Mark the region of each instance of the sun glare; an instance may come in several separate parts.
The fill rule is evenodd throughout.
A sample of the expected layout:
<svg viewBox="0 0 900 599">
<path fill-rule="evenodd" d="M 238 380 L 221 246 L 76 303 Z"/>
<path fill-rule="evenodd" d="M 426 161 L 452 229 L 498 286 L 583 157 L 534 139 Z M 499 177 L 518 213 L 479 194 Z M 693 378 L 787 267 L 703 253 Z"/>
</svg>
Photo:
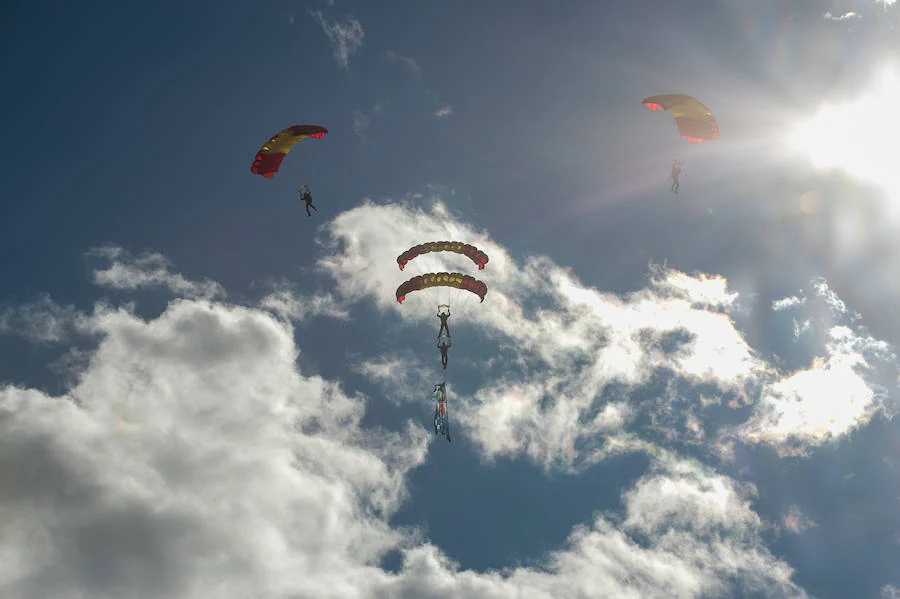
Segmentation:
<svg viewBox="0 0 900 599">
<path fill-rule="evenodd" d="M 900 96 L 900 82 L 894 72 L 886 72 L 871 91 L 853 103 L 823 107 L 814 117 L 798 126 L 793 132 L 791 142 L 795 149 L 806 155 L 817 168 L 834 168 L 842 170 L 854 177 L 883 187 L 893 198 L 900 200 L 900 166 L 897 159 L 897 150 L 900 145 L 900 112 L 897 107 Z"/>
</svg>

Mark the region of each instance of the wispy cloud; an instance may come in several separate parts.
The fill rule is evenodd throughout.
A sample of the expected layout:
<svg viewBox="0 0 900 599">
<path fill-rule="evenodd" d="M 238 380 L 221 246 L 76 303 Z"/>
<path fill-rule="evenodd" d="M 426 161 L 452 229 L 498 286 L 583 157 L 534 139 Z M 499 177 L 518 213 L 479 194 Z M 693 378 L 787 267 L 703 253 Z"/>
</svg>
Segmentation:
<svg viewBox="0 0 900 599">
<path fill-rule="evenodd" d="M 40 294 L 36 300 L 21 304 L 8 306 L 0 311 L 0 333 L 12 333 L 17 334 L 33 342 L 42 343 L 55 343 L 67 340 L 71 332 L 83 326 L 85 317 L 73 306 L 62 306 L 53 301 L 48 294 Z"/>
<path fill-rule="evenodd" d="M 784 515 L 781 524 L 783 529 L 793 534 L 798 534 L 817 525 L 814 521 L 810 518 L 796 505 L 792 505 Z"/>
<path fill-rule="evenodd" d="M 98 258 L 109 263 L 107 266 L 93 270 L 93 282 L 98 285 L 114 289 L 131 291 L 144 288 L 165 288 L 181 296 L 211 298 L 224 296 L 224 289 L 217 283 L 209 280 L 197 281 L 190 281 L 178 273 L 173 273 L 170 269 L 171 263 L 159 253 L 145 253 L 135 257 L 120 247 L 106 246 L 91 250 L 86 254 L 90 258 Z"/>
<path fill-rule="evenodd" d="M 412 72 L 418 75 L 421 74 L 421 68 L 417 59 L 400 54 L 392 50 L 388 50 L 385 54 L 386 59 L 392 62 L 405 64 Z"/>
<path fill-rule="evenodd" d="M 321 11 L 312 11 L 312 16 L 321 26 L 332 44 L 333 54 L 339 65 L 345 68 L 349 68 L 349 57 L 361 46 L 365 34 L 360 22 L 354 18 L 349 18 L 343 22 L 337 22 L 329 23 L 323 16 Z"/>
<path fill-rule="evenodd" d="M 445 105 L 433 113 L 435 117 L 442 118 L 447 117 L 453 114 L 453 108 L 449 105 Z"/>
<path fill-rule="evenodd" d="M 355 109 L 353 115 L 353 124 L 352 129 L 355 135 L 356 135 L 364 139 L 366 130 L 371 126 L 371 120 L 368 116 L 358 109 Z"/>
</svg>

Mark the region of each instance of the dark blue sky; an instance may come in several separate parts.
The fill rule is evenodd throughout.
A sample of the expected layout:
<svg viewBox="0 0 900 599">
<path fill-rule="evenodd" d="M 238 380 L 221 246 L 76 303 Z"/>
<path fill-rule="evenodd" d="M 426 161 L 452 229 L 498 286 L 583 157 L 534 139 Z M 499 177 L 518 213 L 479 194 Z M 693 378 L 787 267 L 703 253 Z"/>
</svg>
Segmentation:
<svg viewBox="0 0 900 599">
<path fill-rule="evenodd" d="M 406 580 L 405 596 L 506 596 L 516 584 L 524 596 L 594 596 L 563 587 L 522 582 L 513 570 L 532 566 L 567 577 L 551 553 L 567 551 L 580 525 L 601 532 L 597 517 L 616 526 L 639 550 L 669 551 L 643 496 L 658 480 L 724 481 L 743 491 L 749 528 L 709 534 L 702 508 L 660 509 L 678 523 L 682 509 L 697 516 L 688 527 L 702 543 L 719 534 L 736 539 L 794 570 L 793 577 L 716 571 L 721 586 L 691 588 L 684 596 L 774 596 L 768 581 L 792 580 L 791 596 L 890 598 L 900 584 L 897 499 L 896 355 L 900 334 L 895 308 L 900 279 L 892 270 L 899 248 L 886 192 L 836 171 L 819 171 L 786 147 L 788 125 L 813 114 L 821 104 L 848 102 L 868 86 L 874 70 L 897 63 L 896 12 L 892 6 L 818 1 L 572 2 L 181 2 L 55 2 L 36 0 L 0 6 L 0 113 L 2 120 L 0 252 L 0 382 L 89 405 L 85 373 L 100 372 L 105 337 L 83 322 L 99 303 L 128 308 L 149 324 L 174 313 L 173 295 L 202 310 L 234 305 L 265 314 L 259 302 L 274 289 L 286 289 L 312 313 L 278 320 L 295 339 L 299 373 L 333 382 L 349 397 L 366 397 L 353 438 L 332 437 L 391 465 L 409 459 L 390 508 L 367 505 L 377 493 L 358 482 L 359 513 L 378 513 L 385 526 L 409 536 L 359 563 L 417 581 L 418 571 L 399 557 L 425 539 L 460 567 L 447 595 L 418 593 Z M 461 324 L 452 355 L 460 418 L 453 445 L 431 444 L 420 462 L 359 440 L 404 432 L 410 419 L 428 428 L 433 367 L 431 315 L 416 320 L 385 305 L 394 291 L 349 286 L 340 273 L 374 271 L 357 260 L 382 237 L 400 246 L 423 228 L 444 221 L 448 231 L 471 231 L 500 255 L 483 273 L 523 313 L 507 327 L 499 307 L 476 326 Z M 661 336 L 675 331 L 667 362 L 653 363 L 643 375 L 610 374 L 623 356 L 603 357 L 618 337 L 656 329 L 657 323 L 621 324 L 657 301 L 666 320 L 671 298 L 683 298 L 691 314 L 724 315 L 759 366 L 732 385 L 724 361 L 702 374 L 678 357 L 701 350 L 714 321 L 657 324 Z M 872 407 L 851 426 L 826 435 L 767 436 L 766 397 L 790 393 L 779 383 L 803 372 L 844 372 L 863 372 Z M 680 139 L 668 114 L 649 112 L 639 101 L 659 93 L 690 93 L 716 114 L 722 138 L 693 146 Z M 249 174 L 250 163 L 263 142 L 285 126 L 306 123 L 329 127 L 327 138 L 300 142 L 271 181 Z M 54 576 L 95 597 L 140 584 L 148 596 L 185 596 L 214 588 L 199 582 L 162 590 L 141 576 L 104 582 L 54 571 Z M 739 300 L 708 301 L 677 286 L 679 275 L 722 277 Z M 164 255 L 166 277 L 216 281 L 228 293 L 204 297 L 164 278 L 153 279 L 141 256 Z M 630 407 L 620 432 L 566 437 L 559 431 L 588 426 L 619 401 Z M 629 309 L 587 320 L 561 280 L 569 275 L 601 304 Z M 486 398 L 515 397 L 543 384 L 533 417 L 491 410 Z M 149 278 L 132 285 L 97 280 L 105 259 Z M 499 570 L 510 587 L 493 595 L 459 580 Z M 49 577 L 22 575 L 21 597 L 55 596 Z M 663 592 L 649 569 L 634 571 L 635 596 Z M 341 59 L 334 44 L 354 21 L 365 34 Z M 669 166 L 676 155 L 685 161 L 681 195 L 669 193 Z M 294 189 L 308 182 L 320 211 L 308 219 Z M 592 398 L 567 425 L 562 406 L 582 393 Z M 35 335 L 49 313 L 68 333 Z M 827 382 L 813 388 L 829 405 L 843 401 Z M 607 453 L 606 436 L 645 444 Z M 324 295 L 344 317 L 313 309 L 313 297 Z M 361 597 L 404 596 L 388 584 Z M 772 301 L 796 295 L 795 307 L 774 309 Z M 387 377 L 371 369 L 400 357 Z M 328 427 L 328 392 L 316 426 Z M 306 597 L 298 595 L 274 588 L 259 597 Z M 2 414 L 17 413 L 9 386 Z M 496 431 L 474 425 L 494 413 Z M 500 424 L 508 418 L 523 428 L 512 434 Z M 160 569 L 165 580 L 193 578 Z M 670 269 L 654 280 L 651 263 Z M 402 394 L 421 385 L 421 400 Z M 174 336 L 195 334 L 184 323 Z M 529 272 L 529 259 L 548 260 Z"/>
</svg>

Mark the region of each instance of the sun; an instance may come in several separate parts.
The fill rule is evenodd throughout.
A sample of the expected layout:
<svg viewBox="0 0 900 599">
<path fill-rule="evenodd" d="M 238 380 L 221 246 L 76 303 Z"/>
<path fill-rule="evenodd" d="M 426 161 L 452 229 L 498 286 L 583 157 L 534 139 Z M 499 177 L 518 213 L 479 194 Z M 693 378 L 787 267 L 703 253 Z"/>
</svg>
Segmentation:
<svg viewBox="0 0 900 599">
<path fill-rule="evenodd" d="M 807 156 L 818 169 L 839 169 L 856 178 L 879 186 L 886 190 L 892 198 L 900 201 L 900 102 L 900 81 L 894 72 L 886 70 L 870 91 L 854 102 L 842 105 L 825 106 L 812 118 L 799 124 L 792 132 L 790 142 L 794 149 Z"/>
</svg>

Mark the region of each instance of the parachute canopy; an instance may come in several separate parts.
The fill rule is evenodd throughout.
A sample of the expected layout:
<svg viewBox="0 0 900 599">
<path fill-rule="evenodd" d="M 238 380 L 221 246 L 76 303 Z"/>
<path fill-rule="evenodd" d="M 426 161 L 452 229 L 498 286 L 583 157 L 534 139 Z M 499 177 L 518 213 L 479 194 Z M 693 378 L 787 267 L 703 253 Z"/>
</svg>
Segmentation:
<svg viewBox="0 0 900 599">
<path fill-rule="evenodd" d="M 315 125 L 295 125 L 281 131 L 265 143 L 257 154 L 251 167 L 251 172 L 271 179 L 279 169 L 284 158 L 298 142 L 309 137 L 321 139 L 329 132 L 326 128 Z"/>
<path fill-rule="evenodd" d="M 669 94 L 645 98 L 642 103 L 654 111 L 668 110 L 675 119 L 680 133 L 682 137 L 692 143 L 700 143 L 717 139 L 719 134 L 718 126 L 716 120 L 707 107 L 691 96 L 680 94 Z"/>
<path fill-rule="evenodd" d="M 403 283 L 396 290 L 397 302 L 402 303 L 410 292 L 438 286 L 453 287 L 471 292 L 477 295 L 483 303 L 487 290 L 487 285 L 471 276 L 455 272 L 451 273 L 443 272 L 439 273 L 429 273 L 414 277 Z"/>
<path fill-rule="evenodd" d="M 400 270 L 404 269 L 406 264 L 418 256 L 426 253 L 442 251 L 449 251 L 464 255 L 471 259 L 478 266 L 478 270 L 482 270 L 489 260 L 488 256 L 482 251 L 472 245 L 454 241 L 440 241 L 436 242 L 428 242 L 417 245 L 403 252 L 397 259 Z"/>
</svg>

